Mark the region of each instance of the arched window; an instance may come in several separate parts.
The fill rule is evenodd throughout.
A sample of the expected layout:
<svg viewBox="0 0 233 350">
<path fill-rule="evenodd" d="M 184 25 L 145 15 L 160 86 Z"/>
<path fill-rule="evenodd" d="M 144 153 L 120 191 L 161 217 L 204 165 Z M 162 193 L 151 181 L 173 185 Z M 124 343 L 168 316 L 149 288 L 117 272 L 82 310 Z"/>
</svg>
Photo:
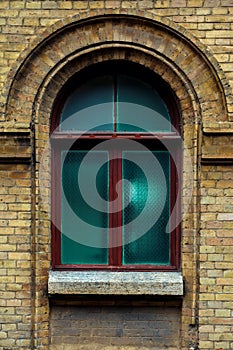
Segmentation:
<svg viewBox="0 0 233 350">
<path fill-rule="evenodd" d="M 177 190 L 177 165 L 179 161 L 180 148 L 178 127 L 179 120 L 172 93 L 166 84 L 152 72 L 137 64 L 114 61 L 95 65 L 78 73 L 66 85 L 57 99 L 53 115 L 51 131 L 52 157 L 52 216 L 53 268 L 148 270 L 154 269 L 165 270 L 177 270 L 179 266 L 179 225 L 170 222 L 171 213 L 175 206 Z"/>
</svg>

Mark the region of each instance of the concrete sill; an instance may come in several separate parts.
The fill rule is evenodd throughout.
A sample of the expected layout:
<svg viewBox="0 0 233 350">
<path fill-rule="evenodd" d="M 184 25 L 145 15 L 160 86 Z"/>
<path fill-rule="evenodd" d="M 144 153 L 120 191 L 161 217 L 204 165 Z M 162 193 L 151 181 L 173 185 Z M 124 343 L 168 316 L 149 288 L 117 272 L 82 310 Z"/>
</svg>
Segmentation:
<svg viewBox="0 0 233 350">
<path fill-rule="evenodd" d="M 51 295 L 72 295 L 76 294 L 91 295 L 167 295 L 182 296 L 184 292 L 182 276 L 180 272 L 119 272 L 97 271 L 49 271 L 48 292 Z"/>
</svg>

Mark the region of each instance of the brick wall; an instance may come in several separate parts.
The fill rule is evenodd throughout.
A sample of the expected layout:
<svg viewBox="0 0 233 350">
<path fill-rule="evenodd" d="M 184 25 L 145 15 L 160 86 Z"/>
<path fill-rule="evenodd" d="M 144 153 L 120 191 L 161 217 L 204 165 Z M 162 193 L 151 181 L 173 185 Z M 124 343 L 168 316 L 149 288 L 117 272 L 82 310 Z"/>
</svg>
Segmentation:
<svg viewBox="0 0 233 350">
<path fill-rule="evenodd" d="M 120 349 L 124 350 L 149 349 L 163 349 L 176 350 L 180 349 L 180 311 L 178 307 L 169 308 L 163 305 L 163 307 L 147 306 L 148 307 L 124 306 L 101 306 L 97 307 L 83 306 L 59 306 L 51 308 L 51 350 L 72 350 L 87 350 L 91 349 L 95 350 Z"/>
<path fill-rule="evenodd" d="M 1 133 L 0 142 L 1 153 L 0 170 L 0 234 L 1 249 L 0 250 L 0 304 L 1 314 L 0 319 L 1 326 L 0 347 L 3 349 L 9 349 L 23 345 L 30 348 L 30 343 L 32 312 L 31 285 L 32 280 L 31 245 L 32 241 L 31 234 L 31 177 L 30 154 L 30 138 L 28 132 L 23 133 L 20 138 L 14 133 Z M 19 158 L 15 164 L 16 154 Z"/>
<path fill-rule="evenodd" d="M 203 220 L 201 224 L 200 270 L 200 333 L 200 339 L 201 349 L 231 349 L 233 345 L 232 332 L 232 308 L 233 304 L 232 281 L 232 248 L 233 244 L 232 225 L 232 197 L 233 193 L 232 166 L 211 165 L 213 166 L 203 166 L 202 173 L 202 191 L 203 195 L 202 202 L 202 216 Z"/>
<path fill-rule="evenodd" d="M 185 125 L 186 146 L 194 160 L 194 196 L 183 226 L 182 255 L 182 270 L 185 277 L 186 289 L 182 307 L 167 310 L 167 318 L 174 321 L 175 314 L 179 314 L 182 349 L 186 349 L 199 343 L 199 349 L 233 349 L 232 315 L 233 311 L 232 239 L 233 201 L 232 135 L 233 44 L 233 0 L 144 0 L 126 1 L 122 0 L 88 1 L 13 1 L 1 0 L 0 5 L 0 121 L 0 221 L 0 311 L 1 315 L 0 336 L 0 349 L 48 349 L 49 339 L 49 304 L 46 292 L 48 270 L 50 265 L 50 229 L 48 203 L 49 183 L 45 177 L 44 193 L 39 195 L 38 181 L 39 159 L 48 138 L 50 113 L 53 100 L 65 76 L 62 71 L 50 84 L 48 88 L 42 83 L 59 61 L 64 59 L 66 52 L 77 49 L 74 42 L 68 40 L 65 50 L 58 50 L 55 42 L 52 56 L 46 43 L 50 34 L 58 32 L 62 28 L 83 18 L 106 14 L 116 14 L 135 15 L 152 20 L 173 29 L 174 37 L 168 38 L 163 32 L 164 48 L 153 48 L 175 61 L 178 71 L 189 79 L 182 81 L 175 77 L 175 66 L 170 69 L 160 60 L 147 63 L 164 77 L 176 92 L 181 103 Z M 149 35 L 143 38 L 148 26 L 141 23 L 139 39 L 147 49 L 154 44 Z M 53 305 L 51 317 L 53 333 L 58 325 L 58 309 Z M 79 308 L 65 309 L 64 315 L 76 318 Z M 199 49 L 194 50 L 187 60 L 178 58 L 185 52 L 189 52 L 191 44 Z M 178 35 L 186 37 L 190 45 L 176 44 Z M 133 54 L 131 58 L 146 63 L 146 56 Z M 84 35 L 83 43 L 78 35 L 80 46 L 86 46 L 91 38 Z M 166 312 L 159 309 L 162 323 Z M 154 312 L 152 317 L 157 317 L 157 309 L 151 308 Z M 105 307 L 98 315 L 108 312 Z M 68 345 L 60 344 L 61 348 L 68 349 Z M 213 80 L 208 80 L 210 72 Z M 119 308 L 119 316 L 124 312 Z M 163 342 L 163 347 L 171 345 Z M 54 336 L 53 342 L 59 341 Z M 70 330 L 66 327 L 64 334 Z M 137 40 L 131 36 L 132 42 Z M 151 349 L 147 343 L 146 349 Z"/>
</svg>

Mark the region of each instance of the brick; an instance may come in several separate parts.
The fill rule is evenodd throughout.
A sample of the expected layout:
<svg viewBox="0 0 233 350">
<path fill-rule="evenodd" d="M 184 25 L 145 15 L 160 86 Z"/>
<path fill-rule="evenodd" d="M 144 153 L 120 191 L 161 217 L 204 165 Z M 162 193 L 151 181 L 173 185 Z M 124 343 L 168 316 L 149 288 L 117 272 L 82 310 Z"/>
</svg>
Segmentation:
<svg viewBox="0 0 233 350">
<path fill-rule="evenodd" d="M 142 0 L 138 2 L 138 5 L 139 9 L 142 8 L 152 8 L 153 6 L 153 0 Z"/>
<path fill-rule="evenodd" d="M 202 15 L 206 16 L 212 14 L 213 12 L 213 10 L 212 9 L 200 7 L 201 8 L 196 8 L 195 11 L 197 15 Z"/>
<path fill-rule="evenodd" d="M 137 2 L 132 0 L 133 1 L 125 1 L 123 0 L 122 3 L 122 8 L 133 8 L 137 7 Z"/>
<path fill-rule="evenodd" d="M 120 6 L 120 4 L 121 0 L 109 0 L 105 2 L 105 7 L 108 8 L 119 8 Z"/>
<path fill-rule="evenodd" d="M 232 7 L 233 5 L 233 1 L 231 0 L 221 0 L 221 6 Z"/>
<path fill-rule="evenodd" d="M 10 25 L 14 25 L 12 26 L 17 25 L 22 25 L 23 19 L 21 18 L 10 18 L 7 20 L 7 24 Z"/>
<path fill-rule="evenodd" d="M 211 332 L 214 332 L 214 326 L 208 325 L 204 325 L 200 326 L 200 331 L 203 332 L 209 332 L 207 333 Z"/>
<path fill-rule="evenodd" d="M 229 40 L 229 38 L 233 38 L 233 35 L 231 31 L 223 30 L 212 30 L 214 31 L 207 32 L 206 35 L 207 38 L 211 38 L 214 37 L 215 39 L 220 38 L 225 38 Z"/>
<path fill-rule="evenodd" d="M 57 5 L 57 1 L 49 0 L 46 0 L 42 1 L 42 8 L 45 9 L 52 9 L 57 8 L 58 4 Z"/>
<path fill-rule="evenodd" d="M 13 17 L 18 17 L 19 13 L 18 10 L 1 10 L 1 17 L 8 17 L 6 18 Z"/>
<path fill-rule="evenodd" d="M 0 9 L 8 9 L 9 7 L 9 1 L 1 1 L 0 4 Z"/>
<path fill-rule="evenodd" d="M 201 278 L 200 281 L 200 283 L 204 285 L 206 284 L 210 285 L 208 284 L 215 284 L 215 279 L 213 278 Z"/>
<path fill-rule="evenodd" d="M 233 278 L 233 271 L 224 271 L 224 277 L 227 278 Z"/>
<path fill-rule="evenodd" d="M 1 250 L 4 251 L 16 251 L 16 245 L 10 244 L 2 244 Z"/>
<path fill-rule="evenodd" d="M 217 215 L 217 219 L 221 221 L 233 221 L 233 213 L 220 213 Z"/>
<path fill-rule="evenodd" d="M 170 2 L 170 6 L 173 7 L 179 7 L 177 8 L 181 7 L 185 7 L 187 6 L 186 1 L 187 0 L 171 0 Z"/>
<path fill-rule="evenodd" d="M 30 260 L 31 255 L 29 254 L 31 253 L 16 253 L 18 252 L 11 253 L 11 251 L 8 255 L 9 259 L 12 260 Z"/>
<path fill-rule="evenodd" d="M 217 278 L 216 282 L 218 283 L 216 284 L 225 285 L 232 285 L 233 283 L 233 278 Z"/>
<path fill-rule="evenodd" d="M 58 8 L 65 9 L 72 9 L 73 6 L 72 1 L 71 1 L 65 0 L 67 1 L 58 1 Z"/>
<path fill-rule="evenodd" d="M 229 310 L 216 310 L 216 317 L 230 317 L 231 315 L 231 311 Z M 215 330 L 217 330 L 215 331 L 221 333 L 222 331 L 217 328 L 219 326 L 216 326 Z"/>
<path fill-rule="evenodd" d="M 203 1 L 204 0 L 187 0 L 187 7 L 198 7 L 196 8 L 202 7 Z"/>
<path fill-rule="evenodd" d="M 11 349 L 13 348 L 15 344 L 15 340 L 13 339 L 9 339 L 9 338 L 7 339 L 1 339 L 1 345 L 6 348 L 11 348 Z"/>
<path fill-rule="evenodd" d="M 32 1 L 27 1 L 26 4 L 26 8 L 29 9 L 40 9 L 42 6 L 42 1 L 30 0 Z"/>
<path fill-rule="evenodd" d="M 204 0 L 203 6 L 209 7 L 213 7 L 214 8 L 219 6 L 220 4 L 220 0 Z"/>
<path fill-rule="evenodd" d="M 77 1 L 73 2 L 73 8 L 75 9 L 79 9 L 79 10 L 83 9 L 87 9 L 88 5 L 88 1 Z"/>
<path fill-rule="evenodd" d="M 57 22 L 57 19 L 45 18 L 41 18 L 40 21 L 40 25 L 43 26 L 50 26 Z"/>
<path fill-rule="evenodd" d="M 211 341 L 200 341 L 199 344 L 202 350 L 203 349 L 207 349 L 211 350 L 209 349 L 214 349 L 213 344 Z"/>
<path fill-rule="evenodd" d="M 103 9 L 105 7 L 104 0 L 96 0 L 89 2 L 89 4 L 90 8 L 101 9 Z"/>
<path fill-rule="evenodd" d="M 222 261 L 223 259 L 223 254 L 208 254 L 208 261 Z"/>
<path fill-rule="evenodd" d="M 2 326 L 2 330 L 5 331 L 9 331 L 16 330 L 16 324 L 3 324 Z"/>
<path fill-rule="evenodd" d="M 12 0 L 14 1 L 10 1 L 10 8 L 15 9 L 20 9 L 24 8 L 25 4 L 25 1 L 16 1 Z"/>
<path fill-rule="evenodd" d="M 208 30 L 212 30 L 214 28 L 214 24 L 212 23 L 198 23 L 198 30 L 206 30 L 204 31 Z"/>
<path fill-rule="evenodd" d="M 23 21 L 24 25 L 27 26 L 38 26 L 39 24 L 39 19 L 37 18 L 24 18 Z"/>
<path fill-rule="evenodd" d="M 0 25 L 5 25 L 6 23 L 6 19 L 4 18 L 0 18 Z"/>
<path fill-rule="evenodd" d="M 200 301 L 206 300 L 210 301 L 211 300 L 215 300 L 215 296 L 212 292 L 212 294 L 208 293 L 202 293 L 204 294 L 200 293 L 200 297 L 199 295 Z"/>
</svg>

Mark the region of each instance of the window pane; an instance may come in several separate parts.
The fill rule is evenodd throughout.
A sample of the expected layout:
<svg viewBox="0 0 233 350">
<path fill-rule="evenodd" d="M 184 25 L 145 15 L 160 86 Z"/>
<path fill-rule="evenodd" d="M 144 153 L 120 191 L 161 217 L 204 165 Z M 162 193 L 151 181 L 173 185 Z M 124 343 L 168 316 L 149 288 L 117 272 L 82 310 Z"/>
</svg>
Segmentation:
<svg viewBox="0 0 233 350">
<path fill-rule="evenodd" d="M 131 202 L 123 211 L 123 258 L 123 264 L 162 265 L 170 265 L 170 236 L 165 229 L 169 219 L 170 211 L 170 193 L 169 189 L 170 175 L 170 157 L 168 151 L 153 151 L 153 154 L 156 158 L 161 166 L 164 177 L 162 182 L 161 172 L 154 173 L 146 170 L 145 174 L 136 163 L 126 159 L 131 152 L 124 152 L 123 157 L 123 177 L 132 183 L 130 186 L 124 187 L 123 196 L 123 202 Z M 138 152 L 135 159 L 142 164 L 144 162 L 150 162 L 151 152 Z M 150 229 L 143 234 L 139 232 L 149 221 L 152 223 Z M 141 214 L 141 226 L 137 223 L 132 222 Z M 146 205 L 146 201 L 147 203 L 146 216 L 142 213 Z M 163 207 L 161 215 L 158 215 L 161 206 Z M 127 226 L 131 221 L 132 225 L 128 227 Z"/>
<path fill-rule="evenodd" d="M 62 232 L 61 239 L 61 259 L 63 264 L 108 264 L 108 252 L 106 248 L 95 248 L 98 247 L 107 247 L 108 241 L 103 229 L 108 227 L 108 216 L 106 212 L 106 205 L 103 205 L 102 210 L 99 211 L 89 206 L 82 196 L 78 182 L 78 173 L 82 162 L 89 151 L 83 151 L 74 150 L 66 152 L 62 152 L 62 161 L 63 165 L 62 172 L 62 187 L 63 185 L 61 212 L 61 228 Z M 87 186 L 92 183 L 91 176 L 92 172 L 97 168 L 99 170 L 96 178 L 96 185 L 100 196 L 106 201 L 108 201 L 108 179 L 109 175 L 108 152 L 96 151 L 91 158 L 91 161 L 85 163 L 85 179 Z M 92 226 L 89 230 L 87 225 L 78 225 L 78 219 Z M 83 241 L 83 236 L 85 241 L 91 243 L 86 245 L 79 243 Z M 103 164 L 99 169 L 98 165 Z"/>
<path fill-rule="evenodd" d="M 158 93 L 148 84 L 134 78 L 123 75 L 118 75 L 117 92 L 117 131 L 121 131 L 135 132 L 139 131 L 152 132 L 167 132 L 171 131 L 170 117 L 169 112 L 165 103 Z"/>
<path fill-rule="evenodd" d="M 91 80 L 77 88 L 67 99 L 62 112 L 60 129 L 70 131 L 85 131 L 92 130 L 113 131 L 114 92 L 113 85 L 113 78 L 110 76 L 102 76 Z"/>
</svg>

